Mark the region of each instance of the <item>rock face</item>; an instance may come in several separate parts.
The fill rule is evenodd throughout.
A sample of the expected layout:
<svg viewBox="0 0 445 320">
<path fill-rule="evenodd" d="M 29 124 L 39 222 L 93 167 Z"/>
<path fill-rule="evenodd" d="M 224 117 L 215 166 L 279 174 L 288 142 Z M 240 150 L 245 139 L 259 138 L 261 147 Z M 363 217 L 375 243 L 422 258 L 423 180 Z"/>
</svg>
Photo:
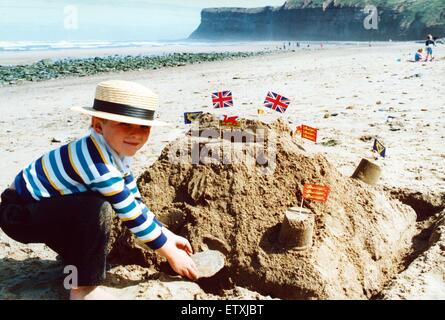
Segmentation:
<svg viewBox="0 0 445 320">
<path fill-rule="evenodd" d="M 358 40 L 365 41 L 408 40 L 423 39 L 430 33 L 439 36 L 445 35 L 445 6 L 441 0 L 421 1 L 416 2 L 425 2 L 420 10 L 421 4 L 415 2 L 397 1 L 391 4 L 387 4 L 383 1 L 370 2 L 376 4 L 376 11 L 371 7 L 367 7 L 368 3 L 360 0 L 346 1 L 295 0 L 288 1 L 281 7 L 270 7 L 248 9 L 242 8 L 213 8 L 203 9 L 201 13 L 201 25 L 190 35 L 190 39 L 228 40 L 332 40 L 341 41 Z M 378 16 L 378 20 L 371 18 Z"/>
<path fill-rule="evenodd" d="M 212 116 L 205 115 L 200 118 L 199 137 L 192 132 L 166 147 L 159 158 L 140 178 L 138 183 L 145 202 L 171 230 L 189 239 L 195 252 L 208 249 L 221 251 L 226 257 L 225 267 L 216 275 L 201 284 L 206 290 L 227 289 L 239 286 L 267 295 L 287 299 L 365 299 L 376 295 L 399 270 L 400 262 L 409 249 L 415 232 L 416 214 L 412 208 L 390 198 L 380 189 L 342 175 L 321 155 L 309 155 L 291 136 L 291 130 L 281 121 L 271 125 L 251 120 L 241 120 L 241 130 L 256 139 L 225 139 L 224 129 L 220 130 Z M 328 184 L 332 189 L 327 204 L 305 201 L 304 206 L 310 209 L 315 219 L 313 245 L 309 250 L 299 251 L 283 247 L 277 239 L 286 209 L 299 205 L 304 183 Z M 121 237 L 112 250 L 119 252 L 120 264 L 144 256 L 154 267 L 162 269 L 158 261 L 151 260 L 148 252 Z M 176 158 L 198 148 L 201 154 L 197 162 L 193 163 L 193 155 L 188 158 Z M 224 161 L 234 149 L 237 155 L 244 155 L 244 159 L 230 163 Z M 263 142 L 260 138 L 260 128 L 267 132 Z M 206 139 L 213 127 L 216 136 Z M 255 152 L 267 144 L 263 154 Z"/>
</svg>

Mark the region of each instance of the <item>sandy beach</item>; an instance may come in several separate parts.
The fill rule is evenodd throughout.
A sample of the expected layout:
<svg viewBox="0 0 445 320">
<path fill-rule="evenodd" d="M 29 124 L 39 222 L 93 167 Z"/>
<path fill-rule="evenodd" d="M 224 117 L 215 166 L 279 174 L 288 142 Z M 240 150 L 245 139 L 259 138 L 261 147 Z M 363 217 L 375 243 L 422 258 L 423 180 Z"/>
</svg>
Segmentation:
<svg viewBox="0 0 445 320">
<path fill-rule="evenodd" d="M 290 99 L 291 103 L 283 118 L 293 128 L 302 124 L 318 128 L 318 144 L 306 140 L 303 145 L 309 153 L 322 153 L 344 176 L 350 176 L 362 158 L 370 159 L 383 169 L 378 185 L 389 188 L 406 188 L 424 194 L 445 194 L 445 110 L 443 106 L 445 81 L 445 52 L 442 45 L 435 49 L 436 61 L 420 63 L 408 62 L 420 45 L 411 42 L 387 45 L 303 48 L 264 56 L 154 70 L 104 74 L 96 76 L 55 80 L 0 87 L 0 186 L 2 190 L 10 184 L 19 170 L 46 151 L 83 135 L 88 131 L 89 119 L 70 110 L 73 106 L 89 106 L 93 100 L 96 83 L 108 79 L 119 79 L 139 82 L 153 89 L 160 97 L 159 119 L 169 122 L 170 126 L 153 130 L 148 143 L 134 159 L 134 173 L 139 175 L 156 160 L 165 146 L 188 131 L 189 127 L 183 123 L 183 112 L 200 111 L 221 114 L 212 110 L 211 93 L 222 90 L 232 90 L 235 107 L 227 111 L 230 115 L 271 122 L 279 117 L 278 113 L 256 114 L 269 90 L 280 93 Z M 56 255 L 42 245 L 25 246 L 13 241 L 0 231 L 0 259 L 11 261 L 39 258 L 53 263 Z M 392 292 L 391 298 L 445 298 L 444 259 L 443 252 L 436 255 L 442 260 L 433 271 L 434 276 L 410 289 L 405 296 Z M 15 290 L 0 289 L 0 298 L 58 298 L 56 294 L 40 290 L 29 292 L 22 288 L 32 280 L 18 276 L 19 271 L 0 265 L 0 280 L 16 278 L 16 282 L 8 282 L 9 289 L 18 284 Z M 7 56 L 0 53 L 0 64 L 16 64 L 33 62 L 35 58 L 23 55 Z M 375 136 L 388 148 L 384 159 L 371 151 Z M 29 263 L 21 266 L 30 271 L 34 267 Z M 101 51 L 97 55 L 109 55 L 111 51 Z M 55 53 L 44 57 L 56 58 L 61 56 Z M 260 43 L 255 48 L 265 48 L 268 44 Z M 235 47 L 236 51 L 245 51 L 246 47 Z M 138 54 L 136 48 L 126 53 Z M 203 48 L 192 48 L 198 52 Z M 426 293 L 420 294 L 427 287 Z"/>
</svg>

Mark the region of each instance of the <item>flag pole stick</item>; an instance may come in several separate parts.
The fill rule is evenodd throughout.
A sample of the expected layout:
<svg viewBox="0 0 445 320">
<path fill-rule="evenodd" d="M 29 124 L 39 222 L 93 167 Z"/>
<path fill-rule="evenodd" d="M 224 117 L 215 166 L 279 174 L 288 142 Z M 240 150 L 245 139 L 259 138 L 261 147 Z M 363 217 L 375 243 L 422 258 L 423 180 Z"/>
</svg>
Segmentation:
<svg viewBox="0 0 445 320">
<path fill-rule="evenodd" d="M 300 206 L 300 212 L 299 213 L 301 214 L 303 203 L 304 198 L 302 194 L 302 198 Z"/>
</svg>

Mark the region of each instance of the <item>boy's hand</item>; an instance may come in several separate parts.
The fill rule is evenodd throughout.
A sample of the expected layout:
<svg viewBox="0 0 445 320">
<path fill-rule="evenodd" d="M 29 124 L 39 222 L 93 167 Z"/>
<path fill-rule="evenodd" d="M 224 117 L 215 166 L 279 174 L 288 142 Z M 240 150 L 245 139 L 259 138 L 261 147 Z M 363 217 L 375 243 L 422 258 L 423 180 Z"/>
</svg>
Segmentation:
<svg viewBox="0 0 445 320">
<path fill-rule="evenodd" d="M 189 242 L 186 238 L 176 235 L 175 234 L 175 239 L 176 247 L 183 250 L 190 256 L 193 254 L 192 248 Z"/>
<path fill-rule="evenodd" d="M 182 276 L 186 276 L 188 278 L 195 281 L 198 277 L 198 271 L 196 266 L 194 262 L 190 257 L 192 249 L 188 240 L 182 237 L 176 235 L 169 231 L 166 232 L 168 240 L 162 247 L 157 250 L 160 254 L 167 258 L 168 261 L 173 270 Z"/>
<path fill-rule="evenodd" d="M 186 251 L 189 256 L 193 253 L 192 247 L 191 246 L 189 242 L 186 238 L 179 236 L 175 234 L 165 227 L 163 227 L 163 231 L 167 238 L 172 239 L 176 245 L 176 247 L 185 251 Z"/>
</svg>

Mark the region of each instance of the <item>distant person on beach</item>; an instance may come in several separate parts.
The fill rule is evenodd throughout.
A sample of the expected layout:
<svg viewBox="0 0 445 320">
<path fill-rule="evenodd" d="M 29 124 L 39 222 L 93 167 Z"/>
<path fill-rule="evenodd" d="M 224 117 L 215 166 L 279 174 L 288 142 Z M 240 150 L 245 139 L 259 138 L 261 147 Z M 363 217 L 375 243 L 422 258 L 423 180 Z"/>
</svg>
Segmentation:
<svg viewBox="0 0 445 320">
<path fill-rule="evenodd" d="M 425 63 L 427 60 L 428 62 L 428 58 L 430 58 L 430 61 L 433 61 L 434 57 L 433 56 L 433 45 L 436 46 L 435 40 L 434 40 L 432 35 L 430 34 L 429 34 L 425 43 L 426 51 Z"/>
<path fill-rule="evenodd" d="M 414 61 L 417 62 L 421 62 L 423 59 L 423 49 L 421 48 L 419 48 L 415 55 Z"/>
<path fill-rule="evenodd" d="M 155 119 L 155 113 L 158 103 L 158 96 L 147 88 L 134 82 L 113 80 L 101 82 L 97 86 L 93 107 L 78 107 L 73 109 L 91 116 L 91 124 L 89 133 L 83 137 L 45 154 L 19 172 L 11 185 L 1 194 L 0 215 L 0 227 L 10 238 L 23 243 L 44 243 L 60 255 L 64 264 L 77 270 L 77 284 L 73 280 L 70 292 L 70 299 L 110 299 L 114 297 L 97 287 L 105 280 L 106 263 L 113 217 L 115 212 L 124 225 L 137 237 L 139 241 L 166 258 L 173 270 L 179 274 L 191 279 L 197 279 L 197 269 L 191 257 L 192 249 L 188 240 L 169 231 L 144 204 L 135 179 L 130 171 L 130 163 L 134 154 L 146 143 L 152 128 L 165 124 Z"/>
</svg>

